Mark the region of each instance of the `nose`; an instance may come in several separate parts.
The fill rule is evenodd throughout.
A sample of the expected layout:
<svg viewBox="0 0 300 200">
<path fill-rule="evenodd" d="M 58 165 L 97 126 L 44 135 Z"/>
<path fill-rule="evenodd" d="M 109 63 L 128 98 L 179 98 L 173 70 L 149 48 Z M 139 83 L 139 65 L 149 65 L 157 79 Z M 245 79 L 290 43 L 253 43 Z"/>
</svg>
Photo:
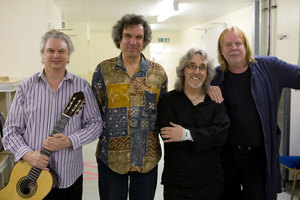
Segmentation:
<svg viewBox="0 0 300 200">
<path fill-rule="evenodd" d="M 237 49 L 237 45 L 235 44 L 233 44 L 232 47 L 232 49 Z"/>
<path fill-rule="evenodd" d="M 130 44 L 134 44 L 133 45 L 137 43 L 137 40 L 133 38 L 131 39 L 130 40 Z"/>
<path fill-rule="evenodd" d="M 194 74 L 196 71 L 196 73 L 200 73 L 201 71 L 199 66 L 194 70 Z"/>
<path fill-rule="evenodd" d="M 58 52 L 54 52 L 53 57 L 59 57 L 59 53 Z"/>
</svg>

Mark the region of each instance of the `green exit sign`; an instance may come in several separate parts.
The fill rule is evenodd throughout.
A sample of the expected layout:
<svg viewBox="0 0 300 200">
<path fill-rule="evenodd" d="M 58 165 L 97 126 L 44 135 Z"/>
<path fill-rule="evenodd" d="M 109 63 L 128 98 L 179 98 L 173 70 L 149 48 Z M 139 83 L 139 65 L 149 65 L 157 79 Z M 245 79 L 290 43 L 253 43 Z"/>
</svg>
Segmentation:
<svg viewBox="0 0 300 200">
<path fill-rule="evenodd" d="M 158 42 L 162 43 L 166 43 L 170 42 L 170 38 L 158 38 Z"/>
</svg>

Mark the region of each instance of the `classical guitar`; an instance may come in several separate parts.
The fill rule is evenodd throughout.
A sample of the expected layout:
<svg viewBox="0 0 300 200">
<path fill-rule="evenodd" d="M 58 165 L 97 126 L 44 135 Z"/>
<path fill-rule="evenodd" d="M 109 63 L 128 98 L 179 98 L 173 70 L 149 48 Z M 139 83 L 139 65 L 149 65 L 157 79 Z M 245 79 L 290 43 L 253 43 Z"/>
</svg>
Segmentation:
<svg viewBox="0 0 300 200">
<path fill-rule="evenodd" d="M 42 200 L 51 190 L 56 184 L 56 179 L 54 174 L 48 171 L 33 167 L 25 161 L 19 162 L 13 167 L 8 184 L 7 186 L 0 190 L 0 200 L 20 200 L 24 199 L 29 200 Z M 49 136 L 52 136 L 57 133 L 61 133 L 64 129 L 67 123 L 72 116 L 78 112 L 84 102 L 84 95 L 82 91 L 74 93 L 65 108 L 59 120 L 54 129 Z M 52 152 L 44 148 L 40 152 L 50 157 Z"/>
</svg>

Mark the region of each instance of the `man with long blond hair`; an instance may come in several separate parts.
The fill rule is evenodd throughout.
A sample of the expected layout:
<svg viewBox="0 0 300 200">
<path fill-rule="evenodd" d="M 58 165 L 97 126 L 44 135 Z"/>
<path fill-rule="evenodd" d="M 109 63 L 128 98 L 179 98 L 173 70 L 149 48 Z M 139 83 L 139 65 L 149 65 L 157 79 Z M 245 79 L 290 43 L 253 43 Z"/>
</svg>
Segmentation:
<svg viewBox="0 0 300 200">
<path fill-rule="evenodd" d="M 218 41 L 218 58 L 220 65 L 217 69 L 217 73 L 212 84 L 220 87 L 231 123 L 229 130 L 227 144 L 222 148 L 221 155 L 222 163 L 225 175 L 225 194 L 224 199 L 233 200 L 273 200 L 277 199 L 277 193 L 281 192 L 281 182 L 279 160 L 280 130 L 277 124 L 277 115 L 280 98 L 283 88 L 289 88 L 300 89 L 300 67 L 285 62 L 273 56 L 256 56 L 254 57 L 247 38 L 244 32 L 236 27 L 230 27 L 225 29 L 221 34 Z M 211 86 L 210 96 L 214 99 L 214 93 L 217 88 Z"/>
</svg>

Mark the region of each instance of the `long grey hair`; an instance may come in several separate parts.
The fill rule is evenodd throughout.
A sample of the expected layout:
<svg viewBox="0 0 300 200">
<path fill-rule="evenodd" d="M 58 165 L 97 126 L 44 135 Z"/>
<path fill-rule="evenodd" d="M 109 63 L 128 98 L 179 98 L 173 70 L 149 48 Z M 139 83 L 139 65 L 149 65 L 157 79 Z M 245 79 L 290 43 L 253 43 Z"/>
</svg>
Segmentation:
<svg viewBox="0 0 300 200">
<path fill-rule="evenodd" d="M 207 75 L 206 79 L 203 84 L 204 91 L 206 92 L 208 89 L 212 80 L 214 77 L 215 73 L 215 69 L 213 65 L 212 60 L 208 57 L 207 53 L 202 50 L 196 48 L 192 48 L 188 50 L 188 51 L 180 60 L 179 65 L 176 69 L 177 75 L 177 79 L 175 83 L 175 90 L 179 91 L 183 91 L 184 89 L 185 76 L 184 75 L 184 70 L 187 65 L 187 63 L 195 56 L 193 55 L 199 54 L 206 63 L 207 67 Z"/>
</svg>

